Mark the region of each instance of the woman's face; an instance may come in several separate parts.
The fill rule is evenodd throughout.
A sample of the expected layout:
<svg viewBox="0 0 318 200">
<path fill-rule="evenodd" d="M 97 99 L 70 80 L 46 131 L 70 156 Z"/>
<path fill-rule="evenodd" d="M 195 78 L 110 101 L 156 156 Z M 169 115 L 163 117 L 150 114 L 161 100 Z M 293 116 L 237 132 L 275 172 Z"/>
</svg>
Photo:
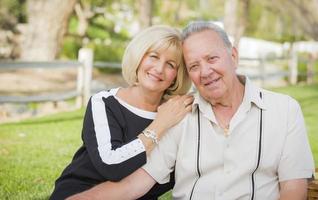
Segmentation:
<svg viewBox="0 0 318 200">
<path fill-rule="evenodd" d="M 152 92 L 157 92 L 162 93 L 171 86 L 177 75 L 178 68 L 175 50 L 174 48 L 167 48 L 169 49 L 164 49 L 156 51 L 150 51 L 145 54 L 142 59 L 139 66 L 137 73 L 138 81 L 138 85 Z"/>
</svg>

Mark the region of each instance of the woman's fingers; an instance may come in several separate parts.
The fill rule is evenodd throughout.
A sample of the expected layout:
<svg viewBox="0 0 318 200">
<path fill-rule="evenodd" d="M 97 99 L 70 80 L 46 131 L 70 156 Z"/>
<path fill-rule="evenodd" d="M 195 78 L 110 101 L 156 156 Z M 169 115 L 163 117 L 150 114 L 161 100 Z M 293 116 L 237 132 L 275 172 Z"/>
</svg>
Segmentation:
<svg viewBox="0 0 318 200">
<path fill-rule="evenodd" d="M 194 99 L 193 96 L 189 95 L 185 95 L 181 96 L 176 96 L 170 99 L 165 103 L 158 107 L 158 112 L 169 117 L 166 115 L 170 115 L 171 118 L 176 117 L 179 115 L 184 115 L 184 113 L 186 113 L 191 110 L 192 104 Z"/>
<path fill-rule="evenodd" d="M 194 99 L 193 96 L 189 95 L 186 95 L 182 96 L 176 96 L 170 99 L 169 100 L 158 107 L 158 111 L 155 122 L 158 125 L 164 130 L 171 127 L 179 122 L 184 118 L 186 114 L 192 110 L 192 104 Z"/>
<path fill-rule="evenodd" d="M 187 106 L 192 106 L 192 104 L 194 100 L 193 96 L 185 95 L 180 98 L 179 99 L 180 102 L 179 103 L 184 105 L 185 108 L 189 107 Z"/>
</svg>

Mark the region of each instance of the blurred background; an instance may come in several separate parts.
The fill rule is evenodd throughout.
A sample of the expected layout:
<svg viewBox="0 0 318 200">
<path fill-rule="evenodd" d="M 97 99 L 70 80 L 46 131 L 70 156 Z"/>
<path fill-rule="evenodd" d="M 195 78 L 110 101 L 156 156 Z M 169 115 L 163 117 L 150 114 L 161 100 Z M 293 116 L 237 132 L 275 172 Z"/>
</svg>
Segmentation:
<svg viewBox="0 0 318 200">
<path fill-rule="evenodd" d="M 318 18 L 317 14 L 318 2 L 314 0 L 269 0 L 265 1 L 259 0 L 164 0 L 79 0 L 0 0 L 0 59 L 43 60 L 52 60 L 58 58 L 77 59 L 78 50 L 83 47 L 88 47 L 94 49 L 94 60 L 120 61 L 125 46 L 128 40 L 142 28 L 155 24 L 166 24 L 181 28 L 191 21 L 203 19 L 219 22 L 233 38 L 235 46 L 239 44 L 240 38 L 245 37 L 260 39 L 283 44 L 287 42 L 285 49 L 289 50 L 296 41 L 315 41 L 318 37 Z"/>
<path fill-rule="evenodd" d="M 72 0 L 0 0 L 0 81 L 0 104 L 0 121 L 41 113 L 41 105 L 32 103 L 67 99 L 82 96 L 84 105 L 91 93 L 107 88 L 126 85 L 120 75 L 120 62 L 125 48 L 130 39 L 143 28 L 156 24 L 166 24 L 181 29 L 190 22 L 196 20 L 207 20 L 215 22 L 225 29 L 231 37 L 233 44 L 239 49 L 240 61 L 239 73 L 247 75 L 262 86 L 274 87 L 305 82 L 311 84 L 317 81 L 318 59 L 318 0 L 312 0 L 209 0 Z M 70 106 L 60 101 L 56 101 L 54 105 L 50 102 L 44 105 L 44 111 L 55 110 L 56 106 L 65 109 Z M 79 72 L 74 68 L 80 68 L 84 62 L 91 63 L 88 69 Z M 28 109 L 26 103 L 38 108 L 32 110 Z M 15 106 L 4 104 L 9 103 L 25 103 Z M 82 72 L 87 77 L 80 77 Z M 85 49 L 80 55 L 80 49 Z M 70 92 L 58 93 L 66 90 Z M 49 96 L 52 92 L 57 94 Z M 30 97 L 20 97 L 26 95 Z"/>
<path fill-rule="evenodd" d="M 238 73 L 247 75 L 253 81 L 261 86 L 291 95 L 300 102 L 304 113 L 313 152 L 317 165 L 318 157 L 318 116 L 316 112 L 318 108 L 318 0 L 168 0 L 0 0 L 0 199 L 47 199 L 53 188 L 53 183 L 81 143 L 80 136 L 83 114 L 87 100 L 91 94 L 101 90 L 126 85 L 121 76 L 120 63 L 125 48 L 131 38 L 143 28 L 156 24 L 165 24 L 181 29 L 193 20 L 207 20 L 215 22 L 227 31 L 234 45 L 239 49 L 240 61 Z M 161 199 L 171 199 L 170 193 Z"/>
</svg>

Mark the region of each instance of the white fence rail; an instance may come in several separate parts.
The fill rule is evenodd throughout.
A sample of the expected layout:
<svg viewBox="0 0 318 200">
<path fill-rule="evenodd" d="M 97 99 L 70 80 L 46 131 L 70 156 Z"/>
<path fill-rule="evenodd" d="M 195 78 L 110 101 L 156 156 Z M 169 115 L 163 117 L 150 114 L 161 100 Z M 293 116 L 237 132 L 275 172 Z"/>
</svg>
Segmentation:
<svg viewBox="0 0 318 200">
<path fill-rule="evenodd" d="M 76 98 L 76 104 L 78 108 L 85 105 L 90 97 L 92 76 L 92 67 L 103 68 L 121 68 L 120 63 L 104 62 L 97 62 L 93 63 L 93 53 L 91 49 L 81 49 L 79 52 L 79 56 L 78 61 L 65 61 L 43 62 L 33 62 L 11 61 L 0 61 L 0 70 L 34 68 L 52 69 L 61 68 L 77 68 L 77 73 L 76 88 L 69 91 L 57 93 L 52 93 L 44 95 L 20 96 L 0 96 L 0 103 L 9 103 L 7 102 L 16 103 L 38 102 L 53 101 L 59 101 L 74 98 Z M 238 73 L 247 75 L 250 79 L 259 81 L 262 86 L 266 85 L 266 81 L 271 81 L 279 79 L 289 80 L 289 82 L 293 84 L 297 82 L 297 59 L 277 58 L 270 60 L 283 61 L 290 66 L 288 69 L 279 68 L 273 64 L 269 64 L 268 60 L 256 58 L 240 58 L 240 65 L 238 71 Z"/>
</svg>

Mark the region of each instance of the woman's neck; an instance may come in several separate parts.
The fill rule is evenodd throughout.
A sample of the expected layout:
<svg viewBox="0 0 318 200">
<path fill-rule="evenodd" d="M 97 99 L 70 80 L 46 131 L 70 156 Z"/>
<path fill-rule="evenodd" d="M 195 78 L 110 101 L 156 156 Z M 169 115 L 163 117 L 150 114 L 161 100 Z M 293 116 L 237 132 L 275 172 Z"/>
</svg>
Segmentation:
<svg viewBox="0 0 318 200">
<path fill-rule="evenodd" d="M 149 111 L 156 112 L 158 107 L 161 103 L 163 93 L 153 92 L 151 92 L 144 89 L 139 86 L 131 86 L 129 87 L 120 89 L 116 96 L 117 96 L 129 104 L 135 107 L 145 110 Z"/>
</svg>

